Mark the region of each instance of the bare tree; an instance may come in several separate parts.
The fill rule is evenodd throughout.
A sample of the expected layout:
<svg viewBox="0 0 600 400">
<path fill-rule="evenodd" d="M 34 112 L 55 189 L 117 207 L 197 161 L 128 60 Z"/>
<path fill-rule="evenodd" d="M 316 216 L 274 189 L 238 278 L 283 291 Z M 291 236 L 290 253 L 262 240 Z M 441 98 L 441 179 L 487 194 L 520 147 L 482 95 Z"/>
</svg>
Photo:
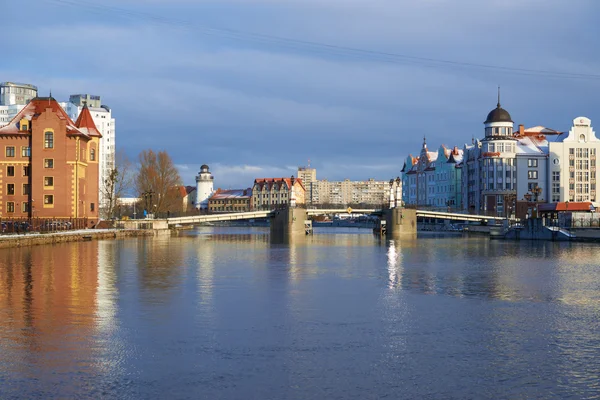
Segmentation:
<svg viewBox="0 0 600 400">
<path fill-rule="evenodd" d="M 104 199 L 101 210 L 102 217 L 106 219 L 111 219 L 115 216 L 118 205 L 118 199 L 122 197 L 126 190 L 130 187 L 132 178 L 131 175 L 131 162 L 123 151 L 119 151 L 116 155 L 115 163 L 114 167 L 110 169 L 100 189 Z"/>
<path fill-rule="evenodd" d="M 177 193 L 173 188 L 181 184 L 181 178 L 171 158 L 166 151 L 161 151 L 157 153 L 151 150 L 144 150 L 139 156 L 139 169 L 135 181 L 136 190 L 141 198 L 143 207 L 149 212 L 163 213 L 177 207 L 178 198 Z"/>
</svg>

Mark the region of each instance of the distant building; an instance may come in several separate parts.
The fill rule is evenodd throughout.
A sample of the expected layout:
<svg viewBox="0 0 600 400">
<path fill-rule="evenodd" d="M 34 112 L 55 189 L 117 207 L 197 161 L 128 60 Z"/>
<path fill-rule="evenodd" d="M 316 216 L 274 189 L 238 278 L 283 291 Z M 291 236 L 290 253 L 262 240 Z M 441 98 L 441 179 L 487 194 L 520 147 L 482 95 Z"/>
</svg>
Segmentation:
<svg viewBox="0 0 600 400">
<path fill-rule="evenodd" d="M 329 181 L 325 179 L 319 180 L 313 184 L 313 192 L 312 205 L 334 205 L 338 206 L 357 205 L 361 204 L 365 205 L 380 206 L 388 204 L 390 187 L 388 181 L 379 181 L 372 178 L 362 181 L 351 181 L 349 178 L 342 181 Z"/>
<path fill-rule="evenodd" d="M 308 167 L 298 167 L 297 173 L 297 177 L 302 181 L 306 191 L 306 200 L 307 204 L 311 204 L 313 201 L 313 197 L 315 188 L 317 181 L 316 169 Z"/>
<path fill-rule="evenodd" d="M 8 82 L 0 83 L 0 127 L 7 125 L 18 112 L 22 110 L 25 105 L 33 98 L 37 97 L 37 87 L 30 84 Z"/>
<path fill-rule="evenodd" d="M 293 177 L 289 178 L 265 178 L 255 179 L 252 191 L 252 205 L 254 209 L 270 209 L 283 207 L 287 205 L 305 205 L 305 189 L 301 180 Z"/>
<path fill-rule="evenodd" d="M 88 108 L 96 126 L 102 135 L 100 142 L 100 151 L 101 157 L 99 161 L 100 174 L 99 175 L 99 186 L 102 188 L 106 179 L 110 176 L 111 171 L 115 168 L 116 148 L 116 122 L 112 115 L 112 110 L 107 106 L 101 104 L 101 96 L 82 94 L 71 95 L 69 102 L 61 102 L 60 104 L 65 110 L 71 119 L 76 120 L 86 104 Z M 104 197 L 104 191 L 100 190 L 100 200 L 99 198 L 101 208 L 105 207 L 107 201 Z"/>
<path fill-rule="evenodd" d="M 200 171 L 196 179 L 196 194 L 195 207 L 198 209 L 208 209 L 208 200 L 214 192 L 214 178 L 210 172 L 208 165 L 204 164 L 200 167 Z"/>
<path fill-rule="evenodd" d="M 39 94 L 36 86 L 29 84 L 9 82 L 2 82 L 0 85 L 0 105 L 4 106 L 13 105 L 25 105 Z"/>
<path fill-rule="evenodd" d="M 99 189 L 98 185 L 100 140 L 101 134 L 95 125 L 88 108 L 84 108 L 75 123 L 53 97 L 38 97 L 31 100 L 8 124 L 0 129 L 0 163 L 2 167 L 0 174 L 0 217 L 5 218 L 28 217 L 51 218 L 89 218 L 92 223 L 98 219 L 98 207 Z"/>
<path fill-rule="evenodd" d="M 246 212 L 252 209 L 252 188 L 225 190 L 219 188 L 208 200 L 208 209 L 212 212 Z"/>
</svg>

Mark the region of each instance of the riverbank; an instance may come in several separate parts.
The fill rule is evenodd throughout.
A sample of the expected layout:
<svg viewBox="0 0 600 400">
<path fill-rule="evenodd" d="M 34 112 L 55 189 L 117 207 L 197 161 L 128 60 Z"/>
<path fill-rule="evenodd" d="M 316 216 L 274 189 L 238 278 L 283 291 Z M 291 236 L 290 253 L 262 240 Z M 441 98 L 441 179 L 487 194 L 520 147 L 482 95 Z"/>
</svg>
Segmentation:
<svg viewBox="0 0 600 400">
<path fill-rule="evenodd" d="M 125 230 L 109 229 L 103 229 L 99 230 L 93 229 L 81 230 L 59 232 L 43 233 L 35 233 L 19 234 L 0 236 L 0 248 L 6 248 L 41 245 L 71 242 L 82 241 L 106 239 L 116 239 L 129 237 L 146 236 L 152 236 L 156 232 L 152 230 L 139 230 L 129 229 Z"/>
</svg>

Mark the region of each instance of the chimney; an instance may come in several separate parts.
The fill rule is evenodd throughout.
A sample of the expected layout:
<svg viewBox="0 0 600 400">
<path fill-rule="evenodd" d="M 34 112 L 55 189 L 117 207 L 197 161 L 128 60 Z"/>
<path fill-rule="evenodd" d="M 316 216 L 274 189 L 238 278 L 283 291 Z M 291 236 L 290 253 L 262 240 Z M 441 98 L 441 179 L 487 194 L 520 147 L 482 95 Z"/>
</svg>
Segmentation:
<svg viewBox="0 0 600 400">
<path fill-rule="evenodd" d="M 523 136 L 524 134 L 524 126 L 525 125 L 521 124 L 519 126 L 519 136 Z"/>
</svg>

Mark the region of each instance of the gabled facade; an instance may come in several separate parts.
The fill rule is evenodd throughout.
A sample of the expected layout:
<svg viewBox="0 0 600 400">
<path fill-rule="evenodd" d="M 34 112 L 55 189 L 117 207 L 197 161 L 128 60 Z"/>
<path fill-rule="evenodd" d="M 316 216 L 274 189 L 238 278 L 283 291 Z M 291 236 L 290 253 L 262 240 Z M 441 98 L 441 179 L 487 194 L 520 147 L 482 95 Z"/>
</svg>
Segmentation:
<svg viewBox="0 0 600 400">
<path fill-rule="evenodd" d="M 403 167 L 402 190 L 402 199 L 405 205 L 415 205 L 421 207 L 443 208 L 460 206 L 462 200 L 461 189 L 461 176 L 460 172 L 463 151 L 459 150 L 456 146 L 450 149 L 443 145 L 438 148 L 437 152 L 429 152 L 425 139 L 419 157 L 408 156 Z"/>
<path fill-rule="evenodd" d="M 98 178 L 99 142 L 101 135 L 95 126 L 87 108 L 83 110 L 77 122 L 73 122 L 53 97 L 43 98 L 38 97 L 31 100 L 8 124 L 0 129 L 0 218 L 89 218 L 92 224 L 98 219 Z"/>
<path fill-rule="evenodd" d="M 265 178 L 255 179 L 252 191 L 252 204 L 254 209 L 269 209 L 283 207 L 287 205 L 305 205 L 305 189 L 301 180 L 293 177 L 289 178 Z"/>
</svg>

